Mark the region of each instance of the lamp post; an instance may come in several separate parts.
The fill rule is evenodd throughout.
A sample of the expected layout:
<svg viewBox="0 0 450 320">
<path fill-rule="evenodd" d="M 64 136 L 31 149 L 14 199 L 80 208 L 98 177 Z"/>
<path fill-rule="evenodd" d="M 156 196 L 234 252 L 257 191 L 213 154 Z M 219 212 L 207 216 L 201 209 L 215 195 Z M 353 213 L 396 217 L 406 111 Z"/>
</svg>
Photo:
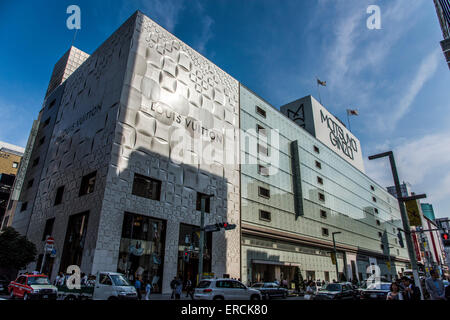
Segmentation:
<svg viewBox="0 0 450 320">
<path fill-rule="evenodd" d="M 335 235 L 337 234 L 341 234 L 341 232 L 334 232 L 332 233 L 333 245 L 334 253 L 336 265 L 336 273 L 338 283 L 339 281 L 339 271 L 338 264 L 337 253 L 335 239 Z"/>
<path fill-rule="evenodd" d="M 394 156 L 392 150 L 384 153 L 368 156 L 369 160 L 372 160 L 385 157 L 389 157 L 390 164 L 395 186 L 399 206 L 406 240 L 408 252 L 411 263 L 411 265 L 416 286 L 420 288 L 421 292 L 421 298 L 423 301 L 423 295 L 419 277 L 418 272 L 418 268 L 414 248 L 411 235 L 410 227 L 404 203 L 407 200 L 413 200 L 421 198 L 426 197 L 426 195 L 419 195 L 411 197 L 405 198 L 402 197 L 401 189 L 398 174 L 397 168 L 395 162 Z"/>
</svg>

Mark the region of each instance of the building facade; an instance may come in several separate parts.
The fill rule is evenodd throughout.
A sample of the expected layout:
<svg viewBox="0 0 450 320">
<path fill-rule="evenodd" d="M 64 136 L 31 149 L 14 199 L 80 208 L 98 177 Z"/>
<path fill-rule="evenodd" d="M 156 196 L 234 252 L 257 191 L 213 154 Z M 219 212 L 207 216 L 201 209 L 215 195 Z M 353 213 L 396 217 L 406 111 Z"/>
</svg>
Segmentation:
<svg viewBox="0 0 450 320">
<path fill-rule="evenodd" d="M 250 133 L 241 137 L 241 189 L 242 193 L 241 208 L 242 234 L 242 280 L 247 281 L 293 280 L 295 270 L 298 266 L 304 278 L 329 281 L 341 279 L 343 274 L 347 280 L 365 280 L 368 276 L 368 267 L 373 264 L 380 266 L 380 276 L 397 275 L 407 268 L 408 261 L 407 250 L 398 243 L 397 235 L 401 222 L 397 200 L 338 153 L 311 135 L 309 131 L 283 114 L 241 84 L 240 97 L 242 131 Z M 336 234 L 337 258 L 340 276 L 336 274 L 336 266 L 332 263 L 331 254 L 333 250 L 332 232 L 341 232 Z M 392 270 L 388 269 L 390 258 Z M 251 148 L 256 145 L 256 151 Z"/>
<path fill-rule="evenodd" d="M 24 148 L 0 141 L 0 228 L 5 215 L 8 208 L 8 202 L 12 192 L 14 183 L 22 158 L 24 152 Z"/>
<path fill-rule="evenodd" d="M 397 275 L 408 267 L 407 251 L 398 243 L 397 230 L 401 225 L 397 200 L 364 174 L 360 144 L 353 135 L 347 142 L 351 149 L 333 149 L 325 139 L 327 125 L 316 126 L 314 135 L 257 96 L 225 72 L 140 12 L 136 12 L 90 56 L 73 48 L 56 64 L 29 149 L 30 153 L 13 218 L 13 226 L 37 245 L 40 256 L 28 269 L 41 269 L 54 277 L 70 265 L 79 265 L 82 272 L 94 274 L 98 271 L 121 271 L 133 280 L 138 276 L 153 283 L 158 292 L 170 292 L 170 280 L 177 274 L 195 281 L 197 277 L 201 199 L 211 195 L 205 204 L 206 224 L 225 222 L 236 224 L 236 230 L 207 233 L 203 270 L 218 277 L 227 276 L 247 281 L 292 279 L 297 266 L 305 277 L 331 281 L 345 276 L 349 280 L 366 280 L 369 266 L 377 264 L 381 276 Z M 42 263 L 44 242 L 48 236 L 54 237 L 56 252 Z M 333 232 L 340 232 L 336 237 L 338 275 L 331 258 Z M 349 161 L 350 152 L 359 152 L 357 162 Z M 189 262 L 183 259 L 184 250 L 191 250 Z M 310 103 L 319 103 L 309 96 Z"/>
<path fill-rule="evenodd" d="M 441 41 L 441 45 L 445 58 L 450 69 L 450 0 L 434 0 L 434 2 L 439 21 L 441 28 L 444 40 Z"/>
</svg>

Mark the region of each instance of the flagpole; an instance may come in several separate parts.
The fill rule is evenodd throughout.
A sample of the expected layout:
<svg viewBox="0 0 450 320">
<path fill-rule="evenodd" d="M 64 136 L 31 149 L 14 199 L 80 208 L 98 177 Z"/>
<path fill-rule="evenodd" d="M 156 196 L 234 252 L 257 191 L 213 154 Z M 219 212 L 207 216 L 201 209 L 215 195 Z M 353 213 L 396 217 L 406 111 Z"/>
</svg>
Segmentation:
<svg viewBox="0 0 450 320">
<path fill-rule="evenodd" d="M 322 105 L 320 92 L 319 84 L 317 76 L 316 78 L 317 87 L 319 98 L 320 105 L 321 103 Z"/>
<path fill-rule="evenodd" d="M 350 132 L 352 132 L 350 122 L 349 112 L 347 109 L 347 116 L 349 128 Z"/>
</svg>

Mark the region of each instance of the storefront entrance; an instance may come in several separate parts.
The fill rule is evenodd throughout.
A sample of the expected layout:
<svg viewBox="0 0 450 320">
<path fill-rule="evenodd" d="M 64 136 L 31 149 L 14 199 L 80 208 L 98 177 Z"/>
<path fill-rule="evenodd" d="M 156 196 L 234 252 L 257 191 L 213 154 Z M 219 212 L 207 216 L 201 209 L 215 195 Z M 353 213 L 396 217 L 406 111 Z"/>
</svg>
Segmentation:
<svg viewBox="0 0 450 320">
<path fill-rule="evenodd" d="M 276 280 L 282 284 L 283 280 L 287 280 L 285 282 L 289 286 L 294 279 L 295 270 L 295 266 L 281 264 L 270 264 L 258 261 L 252 261 L 252 282 L 272 282 Z"/>
<path fill-rule="evenodd" d="M 138 278 L 144 283 L 149 282 L 152 286 L 152 292 L 161 293 L 162 289 L 163 266 L 165 242 L 166 223 L 165 221 L 149 217 L 130 213 L 125 213 L 120 246 L 119 259 L 117 267 L 117 271 L 126 275 L 129 280 L 133 282 Z"/>
<path fill-rule="evenodd" d="M 189 278 L 194 285 L 197 281 L 199 257 L 198 258 L 199 247 L 199 240 L 200 234 L 196 226 L 184 224 L 180 224 L 179 242 L 178 251 L 178 258 L 177 275 L 181 277 L 184 285 Z M 203 269 L 203 273 L 211 273 L 211 263 L 212 241 L 212 233 L 205 233 L 205 242 Z M 184 261 L 184 252 L 189 251 L 189 257 L 188 261 Z"/>
</svg>

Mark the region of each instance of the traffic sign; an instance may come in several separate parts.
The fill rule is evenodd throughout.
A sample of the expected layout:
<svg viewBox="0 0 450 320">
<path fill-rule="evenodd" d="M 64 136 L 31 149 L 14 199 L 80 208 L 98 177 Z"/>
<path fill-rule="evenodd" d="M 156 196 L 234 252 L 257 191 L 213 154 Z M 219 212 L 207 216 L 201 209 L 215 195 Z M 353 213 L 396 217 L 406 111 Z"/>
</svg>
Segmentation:
<svg viewBox="0 0 450 320">
<path fill-rule="evenodd" d="M 52 237 L 48 237 L 46 240 L 46 244 L 49 245 L 53 245 L 54 243 L 54 238 Z"/>
</svg>

